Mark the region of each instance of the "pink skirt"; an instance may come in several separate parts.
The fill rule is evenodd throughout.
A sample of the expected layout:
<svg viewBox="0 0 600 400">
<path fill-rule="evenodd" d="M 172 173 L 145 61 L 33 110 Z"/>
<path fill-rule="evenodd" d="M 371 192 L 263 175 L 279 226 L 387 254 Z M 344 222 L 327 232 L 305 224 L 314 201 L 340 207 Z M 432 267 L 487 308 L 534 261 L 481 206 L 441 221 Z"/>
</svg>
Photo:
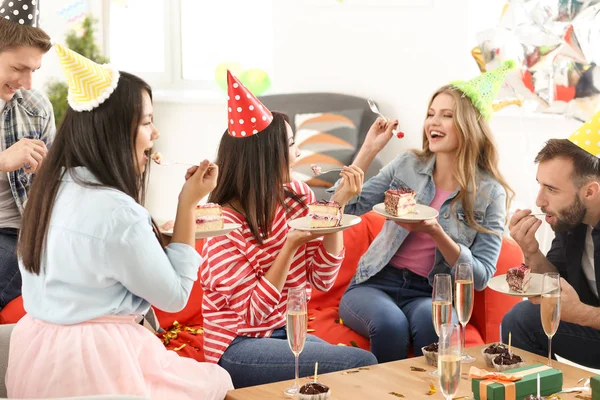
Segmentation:
<svg viewBox="0 0 600 400">
<path fill-rule="evenodd" d="M 96 395 L 132 395 L 143 396 L 153 399 L 224 399 L 227 391 L 233 389 L 232 381 L 228 373 L 218 365 L 210 363 L 200 363 L 192 359 L 178 356 L 175 352 L 166 350 L 160 340 L 148 330 L 135 322 L 133 316 L 108 316 L 74 325 L 59 325 L 43 322 L 26 315 L 16 324 L 11 337 L 6 383 L 9 398 L 48 398 Z"/>
</svg>

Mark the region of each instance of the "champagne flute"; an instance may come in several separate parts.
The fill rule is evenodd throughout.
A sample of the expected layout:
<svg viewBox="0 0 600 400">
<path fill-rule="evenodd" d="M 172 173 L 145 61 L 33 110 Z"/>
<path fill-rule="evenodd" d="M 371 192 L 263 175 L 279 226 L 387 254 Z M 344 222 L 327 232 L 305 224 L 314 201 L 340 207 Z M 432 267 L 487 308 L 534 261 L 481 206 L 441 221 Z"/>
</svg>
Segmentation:
<svg viewBox="0 0 600 400">
<path fill-rule="evenodd" d="M 462 326 L 462 352 L 462 363 L 471 363 L 475 361 L 475 358 L 465 353 L 466 327 L 472 315 L 474 299 L 474 290 L 473 269 L 471 264 L 467 263 L 459 263 L 455 269 L 455 307 L 459 321 Z"/>
<path fill-rule="evenodd" d="M 452 316 L 452 285 L 451 276 L 448 274 L 435 274 L 434 279 L 432 298 L 432 317 L 434 328 L 439 338 L 440 334 L 440 329 L 442 324 L 451 322 Z M 428 373 L 432 376 L 437 376 L 437 369 Z"/>
<path fill-rule="evenodd" d="M 440 327 L 438 363 L 440 389 L 446 400 L 450 400 L 456 395 L 460 383 L 461 371 L 462 350 L 460 328 L 459 324 L 445 323 Z"/>
<path fill-rule="evenodd" d="M 551 360 L 552 350 L 551 351 L 552 338 L 556 332 L 560 323 L 560 310 L 561 298 L 560 275 L 557 273 L 546 273 L 543 275 L 542 286 L 541 311 L 541 320 L 544 331 L 548 337 L 548 366 L 552 366 Z"/>
<path fill-rule="evenodd" d="M 307 309 L 306 291 L 304 287 L 299 287 L 295 288 L 290 288 L 288 292 L 286 316 L 286 322 L 287 338 L 289 346 L 295 357 L 295 381 L 293 386 L 285 390 L 284 394 L 288 396 L 294 396 L 298 392 L 300 387 L 299 382 L 299 355 L 302 351 L 305 344 L 307 333 L 307 326 L 308 322 Z"/>
</svg>

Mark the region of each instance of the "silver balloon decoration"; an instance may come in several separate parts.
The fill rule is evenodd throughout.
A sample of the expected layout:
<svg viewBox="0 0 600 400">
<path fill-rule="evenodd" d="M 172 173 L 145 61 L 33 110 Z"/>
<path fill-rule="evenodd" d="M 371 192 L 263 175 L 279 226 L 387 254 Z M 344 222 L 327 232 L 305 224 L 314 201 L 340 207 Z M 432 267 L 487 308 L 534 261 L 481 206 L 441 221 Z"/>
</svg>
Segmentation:
<svg viewBox="0 0 600 400">
<path fill-rule="evenodd" d="M 482 71 L 494 69 L 507 59 L 515 59 L 520 67 L 520 71 L 510 75 L 497 100 L 496 110 L 510 104 L 518 104 L 530 111 L 561 114 L 584 121 L 588 119 L 600 109 L 600 0 L 509 0 L 505 6 L 497 26 L 477 34 L 478 45 L 472 53 Z"/>
</svg>

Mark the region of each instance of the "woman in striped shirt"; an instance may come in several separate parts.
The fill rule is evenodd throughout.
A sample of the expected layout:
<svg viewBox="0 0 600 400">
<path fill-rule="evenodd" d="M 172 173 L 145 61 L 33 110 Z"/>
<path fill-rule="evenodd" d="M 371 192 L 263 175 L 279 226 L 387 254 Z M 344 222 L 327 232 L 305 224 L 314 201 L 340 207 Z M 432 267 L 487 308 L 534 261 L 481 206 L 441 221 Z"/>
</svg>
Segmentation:
<svg viewBox="0 0 600 400">
<path fill-rule="evenodd" d="M 222 205 L 225 222 L 242 224 L 241 229 L 224 236 L 209 239 L 204 247 L 200 278 L 204 289 L 203 306 L 205 336 L 204 347 L 206 360 L 217 363 L 229 372 L 236 388 L 294 378 L 295 360 L 286 340 L 285 318 L 288 288 L 304 287 L 309 299 L 312 287 L 327 292 L 333 285 L 344 257 L 343 234 L 339 232 L 323 236 L 310 232 L 289 230 L 287 221 L 308 215 L 307 204 L 315 201 L 315 195 L 305 183 L 290 180 L 291 167 L 298 155 L 293 133 L 285 115 L 267 110 L 271 123 L 260 132 L 242 138 L 233 136 L 232 127 L 224 133 L 219 148 L 216 162 L 221 172 L 216 189 L 208 200 Z M 324 373 L 375 364 L 377 359 L 369 352 L 356 348 L 332 345 L 309 334 L 300 358 L 300 376 L 312 374 L 315 362 L 319 361 L 319 371 Z M 332 198 L 343 206 L 362 188 L 363 172 L 357 167 L 345 167 L 341 174 L 343 183 Z"/>
</svg>

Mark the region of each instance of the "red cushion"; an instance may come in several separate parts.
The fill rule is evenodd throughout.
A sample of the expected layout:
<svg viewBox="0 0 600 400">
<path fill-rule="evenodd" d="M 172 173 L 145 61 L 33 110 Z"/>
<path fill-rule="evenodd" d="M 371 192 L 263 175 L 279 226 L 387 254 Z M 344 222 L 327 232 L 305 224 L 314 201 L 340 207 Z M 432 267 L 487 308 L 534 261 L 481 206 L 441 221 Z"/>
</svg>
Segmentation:
<svg viewBox="0 0 600 400">
<path fill-rule="evenodd" d="M 486 344 L 499 341 L 499 331 L 501 322 L 504 315 L 515 305 L 521 300 L 521 298 L 509 296 L 486 288 L 483 292 L 475 292 L 475 304 L 471 321 L 481 334 Z M 506 274 L 509 268 L 520 265 L 524 259 L 523 254 L 519 246 L 512 238 L 505 236 L 503 239 L 500 255 L 497 265 L 496 275 Z"/>
<path fill-rule="evenodd" d="M 334 286 L 327 292 L 321 292 L 313 289 L 311 301 L 308 306 L 310 310 L 317 307 L 325 308 L 330 307 L 338 307 L 342 296 L 348 286 L 354 275 L 359 261 L 381 229 L 385 221 L 384 217 L 374 212 L 370 212 L 361 216 L 362 222 L 344 231 L 344 244 L 346 251 L 344 260 Z"/>
<path fill-rule="evenodd" d="M 202 310 L 202 298 L 203 292 L 199 278 L 194 283 L 187 306 L 181 311 L 174 313 L 165 312 L 154 307 L 155 312 L 161 327 L 168 331 L 158 336 L 164 341 L 165 335 L 172 331 L 172 333 L 177 333 L 177 337 L 169 340 L 167 348 L 176 351 L 182 356 L 193 358 L 199 361 L 204 361 L 203 342 L 202 330 L 200 329 L 194 334 L 184 328 L 188 327 L 197 329 L 201 328 L 203 323 Z M 200 253 L 204 244 L 204 240 L 200 240 L 196 242 L 196 250 Z M 179 325 L 180 329 L 172 327 L 176 321 Z"/>
<path fill-rule="evenodd" d="M 25 315 L 25 311 L 23 305 L 23 301 L 22 296 L 18 296 L 18 297 L 10 301 L 0 312 L 0 324 L 13 324 L 17 322 Z"/>
</svg>

